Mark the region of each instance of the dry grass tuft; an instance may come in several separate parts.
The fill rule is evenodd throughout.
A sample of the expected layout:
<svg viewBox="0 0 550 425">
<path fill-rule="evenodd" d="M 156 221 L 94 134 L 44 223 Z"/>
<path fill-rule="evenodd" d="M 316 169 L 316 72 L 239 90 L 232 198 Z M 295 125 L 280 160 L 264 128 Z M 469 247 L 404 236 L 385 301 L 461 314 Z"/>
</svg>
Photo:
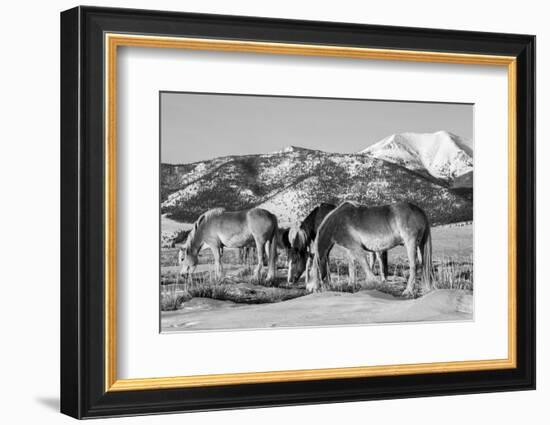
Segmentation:
<svg viewBox="0 0 550 425">
<path fill-rule="evenodd" d="M 209 264 L 209 266 L 185 279 L 178 277 L 177 267 L 177 249 L 162 250 L 161 260 L 162 270 L 160 304 L 163 311 L 177 310 L 184 302 L 196 297 L 201 297 L 250 304 L 278 302 L 306 295 L 303 279 L 297 284 L 286 284 L 286 255 L 280 254 L 278 258 L 279 279 L 271 284 L 267 284 L 264 279 L 259 283 L 255 281 L 254 271 L 256 266 L 256 257 L 252 254 L 243 264 L 235 253 L 224 253 L 224 263 L 231 271 L 222 282 L 217 282 L 213 268 L 213 259 L 208 251 L 200 257 L 199 264 Z M 404 289 L 409 275 L 408 260 L 404 257 L 395 257 L 390 262 L 387 279 L 385 282 L 375 281 L 366 282 L 363 270 L 355 263 L 357 283 L 349 283 L 349 264 L 347 259 L 332 257 L 329 266 L 331 279 L 325 283 L 324 290 L 351 293 L 366 289 L 375 289 L 399 297 Z M 473 290 L 473 260 L 471 256 L 462 258 L 434 258 L 434 284 L 437 289 Z M 423 295 L 420 277 L 421 267 L 417 266 L 418 279 L 416 286 L 418 296 Z M 375 264 L 374 273 L 379 275 L 378 264 Z"/>
<path fill-rule="evenodd" d="M 434 275 L 436 288 L 441 289 L 455 289 L 473 291 L 473 259 L 459 261 L 448 258 L 434 262 Z"/>
</svg>

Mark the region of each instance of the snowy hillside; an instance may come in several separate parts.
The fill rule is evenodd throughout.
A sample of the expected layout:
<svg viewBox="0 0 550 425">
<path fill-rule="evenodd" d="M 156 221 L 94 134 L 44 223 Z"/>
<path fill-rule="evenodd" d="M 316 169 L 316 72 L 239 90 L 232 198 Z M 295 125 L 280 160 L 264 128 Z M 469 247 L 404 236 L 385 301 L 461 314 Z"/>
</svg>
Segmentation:
<svg viewBox="0 0 550 425">
<path fill-rule="evenodd" d="M 471 142 L 458 136 L 445 131 L 440 131 L 433 133 L 409 133 L 393 134 L 359 152 L 367 155 L 397 164 L 413 171 L 418 172 L 449 182 L 473 170 L 473 155 Z"/>
<path fill-rule="evenodd" d="M 361 153 L 349 154 L 332 153 L 293 147 L 274 153 L 220 158 L 193 164 L 174 165 L 162 164 L 161 171 L 162 213 L 174 220 L 191 223 L 203 212 L 213 207 L 224 207 L 229 210 L 238 210 L 259 206 L 267 209 L 277 215 L 282 225 L 293 224 L 304 219 L 315 206 L 322 202 L 337 203 L 347 200 L 353 200 L 370 205 L 378 205 L 401 201 L 411 201 L 425 209 L 432 223 L 450 223 L 472 219 L 472 199 L 467 189 L 455 190 L 446 182 L 375 157 Z"/>
</svg>

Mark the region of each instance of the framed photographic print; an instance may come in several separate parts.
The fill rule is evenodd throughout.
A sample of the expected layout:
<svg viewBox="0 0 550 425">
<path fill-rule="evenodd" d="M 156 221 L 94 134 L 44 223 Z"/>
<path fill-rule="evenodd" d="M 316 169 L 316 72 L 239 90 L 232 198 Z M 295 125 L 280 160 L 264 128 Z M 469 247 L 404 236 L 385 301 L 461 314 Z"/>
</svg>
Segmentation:
<svg viewBox="0 0 550 425">
<path fill-rule="evenodd" d="M 535 118 L 535 36 L 87 7 L 78 7 L 61 13 L 61 161 L 62 165 L 61 412 L 80 418 L 531 389 L 535 388 Z"/>
</svg>

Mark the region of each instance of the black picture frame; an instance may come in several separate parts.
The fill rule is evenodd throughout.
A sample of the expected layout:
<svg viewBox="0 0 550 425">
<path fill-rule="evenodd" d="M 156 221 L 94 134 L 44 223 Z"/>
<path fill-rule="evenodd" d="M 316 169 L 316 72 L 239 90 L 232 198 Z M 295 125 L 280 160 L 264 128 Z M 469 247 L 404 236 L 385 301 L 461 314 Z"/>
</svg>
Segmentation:
<svg viewBox="0 0 550 425">
<path fill-rule="evenodd" d="M 458 31 L 245 17 L 89 7 L 78 7 L 61 12 L 61 412 L 76 418 L 81 418 L 321 403 L 535 389 L 535 36 L 527 35 Z M 131 391 L 105 392 L 104 291 L 105 250 L 104 187 L 105 170 L 104 133 L 104 36 L 106 32 L 130 33 L 287 43 L 295 43 L 441 52 L 516 56 L 517 62 L 517 367 L 513 369 L 287 382 Z"/>
</svg>

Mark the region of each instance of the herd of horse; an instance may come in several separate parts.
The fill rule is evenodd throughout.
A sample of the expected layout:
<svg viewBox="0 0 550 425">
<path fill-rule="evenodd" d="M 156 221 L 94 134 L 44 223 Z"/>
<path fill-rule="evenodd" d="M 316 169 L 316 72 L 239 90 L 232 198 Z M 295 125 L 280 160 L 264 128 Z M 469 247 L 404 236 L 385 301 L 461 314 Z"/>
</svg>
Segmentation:
<svg viewBox="0 0 550 425">
<path fill-rule="evenodd" d="M 380 206 L 367 206 L 351 201 L 346 201 L 337 206 L 325 203 L 318 205 L 296 228 L 279 228 L 277 217 L 266 209 L 258 208 L 232 212 L 218 207 L 204 213 L 197 219 L 178 253 L 178 262 L 181 266 L 180 274 L 184 276 L 192 273 L 197 265 L 199 252 L 206 246 L 210 248 L 214 256 L 216 279 L 223 280 L 223 268 L 221 259 L 224 248 L 241 248 L 241 259 L 247 256 L 253 247 L 257 258 L 257 265 L 254 272 L 255 279 L 260 282 L 265 258 L 267 266 L 267 283 L 275 280 L 278 249 L 282 249 L 287 253 L 288 265 L 288 283 L 296 283 L 305 272 L 306 289 L 311 292 L 320 291 L 324 282 L 330 280 L 329 255 L 335 244 L 347 251 L 350 264 L 349 271 L 350 284 L 357 282 L 354 261 L 358 261 L 365 273 L 367 282 L 376 280 L 373 270 L 375 258 L 378 262 L 381 280 L 386 280 L 388 268 L 388 250 L 400 245 L 405 246 L 409 263 L 409 277 L 402 296 L 413 297 L 417 262 L 421 264 L 421 280 L 425 290 L 433 289 L 432 248 L 430 224 L 426 214 L 421 208 L 411 203 L 404 202 Z"/>
</svg>

